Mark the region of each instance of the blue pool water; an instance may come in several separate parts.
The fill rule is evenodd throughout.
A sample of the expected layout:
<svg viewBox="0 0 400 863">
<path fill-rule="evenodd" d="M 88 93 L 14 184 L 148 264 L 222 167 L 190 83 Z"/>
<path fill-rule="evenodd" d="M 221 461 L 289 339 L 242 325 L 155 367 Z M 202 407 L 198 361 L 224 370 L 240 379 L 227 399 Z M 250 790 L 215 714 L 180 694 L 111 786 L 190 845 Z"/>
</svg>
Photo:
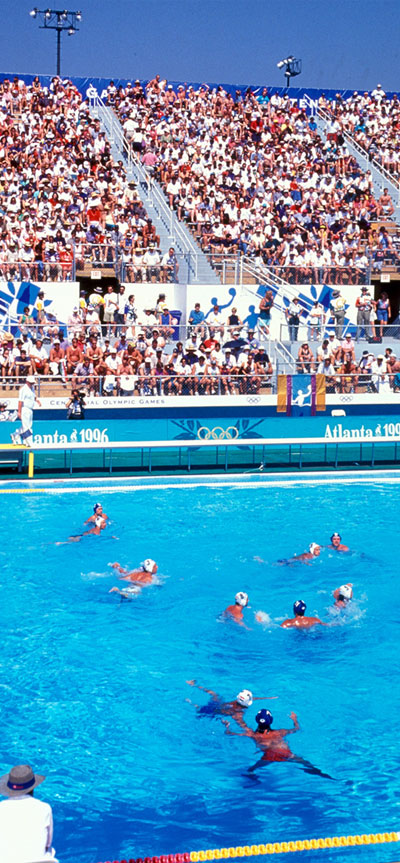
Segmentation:
<svg viewBox="0 0 400 863">
<path fill-rule="evenodd" d="M 400 706 L 398 636 L 399 573 L 398 532 L 400 485 L 377 480 L 366 483 L 349 478 L 326 483 L 262 484 L 255 487 L 176 487 L 138 486 L 135 491 L 86 491 L 72 486 L 64 492 L 0 494 L 2 523 L 0 624 L 2 639 L 0 666 L 1 719 L 0 773 L 15 763 L 27 762 L 48 776 L 39 794 L 54 806 L 55 846 L 62 863 L 84 863 L 224 846 L 397 829 L 400 803 L 397 726 Z M 227 735 L 219 719 L 198 715 L 195 705 L 205 705 L 209 697 L 185 683 L 192 678 L 229 700 L 244 686 L 257 695 L 279 696 L 260 704 L 272 710 L 276 727 L 291 727 L 290 711 L 296 711 L 302 729 L 288 739 L 293 751 L 333 777 L 336 781 L 305 773 L 297 763 L 273 763 L 249 777 L 247 771 L 260 757 L 251 739 Z M 149 555 L 159 562 L 160 584 L 146 589 L 134 601 L 121 603 L 108 589 L 119 582 L 107 563 L 116 560 L 133 567 Z M 344 556 L 325 550 L 312 565 L 276 565 L 278 560 L 303 551 L 312 539 L 328 544 L 332 530 L 340 530 L 352 553 Z M 114 521 L 104 535 L 57 547 L 54 542 L 79 532 L 98 498 Z M 301 633 L 279 628 L 297 598 L 306 600 L 309 612 L 338 625 Z M 251 608 L 244 612 L 249 631 L 218 618 L 239 589 L 249 592 Z M 332 612 L 332 590 L 348 580 L 355 584 L 353 610 L 337 618 Z M 374 846 L 365 853 L 373 862 L 396 859 L 396 847 Z M 263 627 L 254 622 L 254 611 L 266 611 L 272 622 Z M 355 859 L 352 850 L 331 852 L 334 860 Z M 256 703 L 245 714 L 253 728 Z"/>
</svg>

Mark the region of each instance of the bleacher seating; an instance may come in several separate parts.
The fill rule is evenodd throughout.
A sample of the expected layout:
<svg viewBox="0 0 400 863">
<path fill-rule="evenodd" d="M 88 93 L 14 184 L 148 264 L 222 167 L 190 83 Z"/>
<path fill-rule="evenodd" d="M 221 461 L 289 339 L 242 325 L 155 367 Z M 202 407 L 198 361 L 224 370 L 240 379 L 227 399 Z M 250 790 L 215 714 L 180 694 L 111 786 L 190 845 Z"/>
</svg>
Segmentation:
<svg viewBox="0 0 400 863">
<path fill-rule="evenodd" d="M 231 253 L 239 253 L 269 266 L 282 268 L 279 274 L 288 281 L 299 283 L 322 281 L 334 284 L 356 284 L 364 280 L 370 263 L 385 245 L 381 233 L 373 234 L 372 224 L 382 213 L 382 205 L 374 198 L 371 174 L 362 170 L 335 132 L 322 139 L 313 120 L 287 96 L 271 95 L 265 90 L 257 97 L 249 88 L 244 96 L 239 93 L 235 99 L 220 87 L 212 90 L 202 85 L 198 90 L 180 85 L 176 91 L 157 76 L 143 88 L 138 81 L 125 89 L 111 87 L 107 100 L 118 114 L 137 159 L 141 159 L 161 182 L 170 204 L 190 225 L 203 250 L 217 263 L 218 257 Z M 398 261 L 397 249 L 393 247 L 393 260 Z"/>
<path fill-rule="evenodd" d="M 43 87 L 37 77 L 30 86 L 17 77 L 12 80 L 4 79 L 0 85 L 0 149 L 2 161 L 2 174 L 0 188 L 0 278 L 11 280 L 69 281 L 72 277 L 75 256 L 76 269 L 81 272 L 96 266 L 113 267 L 117 245 L 129 261 L 135 248 L 146 250 L 151 243 L 157 245 L 158 239 L 154 226 L 149 219 L 133 184 L 127 184 L 125 168 L 121 162 L 113 163 L 110 146 L 99 124 L 91 118 L 87 103 L 71 81 L 53 78 L 50 87 Z"/>
</svg>

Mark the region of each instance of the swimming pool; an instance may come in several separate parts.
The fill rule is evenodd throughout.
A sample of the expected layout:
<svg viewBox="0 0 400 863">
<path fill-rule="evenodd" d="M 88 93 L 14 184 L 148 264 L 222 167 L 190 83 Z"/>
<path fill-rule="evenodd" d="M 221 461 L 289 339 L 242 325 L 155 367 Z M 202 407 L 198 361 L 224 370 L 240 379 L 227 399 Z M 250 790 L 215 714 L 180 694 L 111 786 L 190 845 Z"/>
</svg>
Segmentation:
<svg viewBox="0 0 400 863">
<path fill-rule="evenodd" d="M 396 726 L 400 703 L 397 641 L 399 588 L 397 530 L 400 496 L 398 473 L 369 480 L 345 477 L 290 482 L 261 480 L 236 485 L 231 478 L 221 483 L 138 482 L 90 491 L 76 483 L 9 493 L 11 486 L 1 486 L 3 532 L 0 621 L 3 645 L 0 672 L 2 715 L 1 772 L 24 760 L 48 776 L 40 795 L 54 806 L 56 851 L 62 863 L 84 863 L 224 846 L 397 829 L 400 796 Z M 260 757 L 251 739 L 227 735 L 219 719 L 199 714 L 195 706 L 207 704 L 208 696 L 185 683 L 190 678 L 230 700 L 244 687 L 257 696 L 279 696 L 274 700 L 254 704 L 245 714 L 251 727 L 259 705 L 272 709 L 276 727 L 291 727 L 290 712 L 296 711 L 302 729 L 288 739 L 293 752 L 330 774 L 336 782 L 303 772 L 299 763 L 273 763 L 250 776 L 247 771 Z M 332 590 L 348 580 L 354 583 L 355 599 L 351 613 L 341 615 L 336 625 L 304 633 L 282 630 L 278 624 L 291 613 L 294 599 L 305 599 L 309 612 L 332 622 Z M 107 563 L 115 560 L 132 567 L 149 555 L 159 562 L 160 584 L 147 588 L 133 602 L 122 602 L 108 590 L 118 582 Z M 305 550 L 312 539 L 327 544 L 332 531 L 340 530 L 352 553 L 340 556 L 326 550 L 313 564 L 277 565 L 277 561 Z M 79 531 L 98 498 L 114 522 L 103 536 L 68 545 L 53 544 Z M 244 612 L 250 631 L 218 619 L 239 589 L 249 592 L 251 608 Z M 376 862 L 396 858 L 397 851 L 383 846 L 368 847 L 365 854 Z M 338 849 L 318 856 L 337 860 L 354 859 L 354 851 Z M 254 622 L 255 610 L 267 611 L 272 623 L 262 626 Z"/>
</svg>

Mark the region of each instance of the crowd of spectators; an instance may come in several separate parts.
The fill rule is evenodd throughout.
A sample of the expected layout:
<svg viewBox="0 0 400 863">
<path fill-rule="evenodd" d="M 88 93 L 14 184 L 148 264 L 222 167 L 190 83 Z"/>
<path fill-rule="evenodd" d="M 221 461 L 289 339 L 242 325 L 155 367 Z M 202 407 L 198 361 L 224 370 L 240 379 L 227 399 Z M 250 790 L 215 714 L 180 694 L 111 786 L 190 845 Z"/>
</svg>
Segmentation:
<svg viewBox="0 0 400 863">
<path fill-rule="evenodd" d="M 134 154 L 161 183 L 171 207 L 192 226 L 202 247 L 216 263 L 219 255 L 238 252 L 253 258 L 257 263 L 279 268 L 280 275 L 290 282 L 304 283 L 316 281 L 338 284 L 361 283 L 365 278 L 371 256 L 388 246 L 388 235 L 373 224 L 390 210 L 390 194 L 379 200 L 374 198 L 371 171 L 364 172 L 346 148 L 344 138 L 336 130 L 321 138 L 314 120 L 286 95 L 269 94 L 266 88 L 258 95 L 249 88 L 243 95 L 239 90 L 234 98 L 220 86 L 212 89 L 203 84 L 197 90 L 182 84 L 176 90 L 158 75 L 144 87 L 137 81 L 118 88 L 111 82 L 107 92 L 107 101 L 118 114 Z"/>
<path fill-rule="evenodd" d="M 82 269 L 86 261 L 96 265 L 113 265 L 117 249 L 125 264 L 133 266 L 134 255 L 139 254 L 143 263 L 146 254 L 158 252 L 159 238 L 140 200 L 134 183 L 127 183 L 126 172 L 122 161 L 114 162 L 110 146 L 98 122 L 91 117 L 87 103 L 72 82 L 54 76 L 49 87 L 43 87 L 37 77 L 30 86 L 19 77 L 0 82 L 0 153 L 2 165 L 0 177 L 0 278 L 25 280 L 64 281 L 71 279 L 74 253 L 78 270 Z M 166 281 L 172 269 L 157 253 L 161 268 L 156 274 Z"/>
<path fill-rule="evenodd" d="M 339 340 L 331 330 L 314 351 L 306 341 L 299 347 L 297 359 L 297 370 L 299 374 L 308 373 L 324 374 L 326 378 L 326 392 L 331 393 L 355 393 L 360 392 L 385 393 L 400 391 L 400 361 L 390 347 L 385 349 L 385 353 L 376 355 L 367 349 L 363 351 L 360 358 L 356 359 L 355 344 L 351 334 L 347 334 L 343 339 Z"/>
<path fill-rule="evenodd" d="M 338 93 L 332 102 L 321 96 L 319 106 L 322 116 L 328 117 L 327 138 L 344 144 L 346 135 L 351 136 L 356 144 L 365 151 L 369 159 L 392 175 L 393 181 L 398 184 L 400 171 L 400 151 L 399 140 L 400 118 L 400 102 L 396 93 L 391 99 L 387 96 L 379 83 L 372 92 L 355 93 L 345 99 Z M 371 233 L 371 241 L 370 245 L 373 271 L 380 272 L 383 263 L 398 267 L 400 259 L 400 238 L 398 229 L 394 224 L 389 231 L 387 225 L 382 225 L 379 235 Z M 392 221 L 395 209 L 391 195 L 386 187 L 377 202 L 377 218 L 385 222 Z"/>
<path fill-rule="evenodd" d="M 129 145 L 148 171 L 160 180 L 172 208 L 191 225 L 203 249 L 215 260 L 227 253 L 242 253 L 260 264 L 278 268 L 280 276 L 293 283 L 324 282 L 331 284 L 349 284 L 364 281 L 371 257 L 377 270 L 386 255 L 397 261 L 397 248 L 386 226 L 374 223 L 393 214 L 393 203 L 387 189 L 378 200 L 374 199 L 371 172 L 363 172 L 347 150 L 342 132 L 345 125 L 364 146 L 382 148 L 382 164 L 394 172 L 398 149 L 394 142 L 399 110 L 397 99 L 387 100 L 379 87 L 371 94 L 320 105 L 332 113 L 326 139 L 320 138 L 315 121 L 286 96 L 248 90 L 233 97 L 222 88 L 179 86 L 176 91 L 157 75 L 143 88 L 139 81 L 117 88 L 112 81 L 107 89 L 107 101 L 120 116 Z M 3 163 L 0 184 L 0 276 L 6 279 L 70 280 L 74 257 L 78 271 L 88 262 L 93 266 L 114 266 L 117 257 L 124 266 L 125 281 L 178 281 L 178 260 L 173 247 L 160 253 L 160 239 L 141 202 L 135 184 L 128 182 L 122 161 L 115 162 L 100 123 L 91 117 L 88 104 L 70 81 L 54 77 L 47 88 L 36 77 L 30 86 L 18 77 L 0 83 L 0 151 Z"/>
<path fill-rule="evenodd" d="M 187 338 L 180 339 L 175 320 L 167 308 L 164 294 L 160 294 L 156 306 L 137 311 L 134 294 L 125 295 L 126 288 L 122 286 L 118 295 L 110 285 L 102 304 L 84 303 L 75 307 L 67 323 L 66 332 L 54 321 L 33 319 L 28 306 L 20 317 L 18 333 L 14 337 L 9 331 L 2 334 L 0 348 L 0 372 L 2 387 L 11 390 L 18 387 L 28 375 L 36 375 L 44 380 L 52 378 L 64 386 L 71 385 L 74 392 L 108 396 L 157 395 L 213 395 L 258 393 L 261 387 L 270 387 L 273 370 L 269 357 L 254 331 L 245 327 L 233 310 L 227 322 L 223 322 L 217 306 L 208 323 L 192 323 L 186 332 Z"/>
<path fill-rule="evenodd" d="M 188 314 L 188 323 L 180 327 L 168 307 L 165 293 L 160 292 L 156 303 L 137 309 L 135 296 L 126 285 L 121 285 L 118 294 L 111 283 L 104 296 L 92 294 L 73 309 L 64 329 L 54 318 L 46 316 L 44 295 L 41 291 L 35 310 L 27 306 L 19 317 L 17 333 L 4 332 L 0 338 L 0 375 L 2 389 L 14 390 L 31 374 L 45 381 L 52 379 L 77 394 L 117 396 L 224 395 L 257 393 L 274 388 L 274 368 L 265 349 L 265 334 L 273 301 L 268 290 L 259 303 L 266 316 L 259 318 L 256 330 L 243 322 L 234 306 L 224 314 L 216 303 L 206 319 L 199 301 Z M 391 348 L 386 348 L 385 354 L 376 356 L 367 349 L 356 359 L 355 344 L 362 332 L 367 339 L 371 331 L 370 318 L 359 324 L 355 338 L 349 332 L 342 336 L 343 326 L 340 319 L 334 321 L 335 331 L 326 328 L 327 314 L 316 300 L 310 311 L 308 322 L 309 338 L 300 345 L 296 360 L 297 373 L 325 374 L 327 392 L 383 392 L 400 390 L 400 364 Z M 299 298 L 294 298 L 288 308 L 288 326 L 292 340 L 299 337 L 294 319 Z M 369 295 L 366 288 L 361 288 L 360 302 Z M 385 303 L 387 294 L 382 291 L 382 298 Z M 291 367 L 280 371 L 294 371 Z"/>
</svg>

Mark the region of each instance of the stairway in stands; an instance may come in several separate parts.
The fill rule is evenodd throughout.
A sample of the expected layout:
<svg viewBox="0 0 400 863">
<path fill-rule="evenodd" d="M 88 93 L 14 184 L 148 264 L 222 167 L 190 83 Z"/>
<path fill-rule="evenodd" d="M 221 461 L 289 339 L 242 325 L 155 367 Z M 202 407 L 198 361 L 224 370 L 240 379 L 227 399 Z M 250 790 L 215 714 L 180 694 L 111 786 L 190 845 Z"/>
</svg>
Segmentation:
<svg viewBox="0 0 400 863">
<path fill-rule="evenodd" d="M 179 221 L 175 213 L 170 207 L 160 185 L 154 181 L 138 161 L 134 160 L 130 155 L 120 122 L 112 110 L 99 98 L 91 100 L 90 109 L 91 115 L 100 122 L 111 145 L 113 159 L 122 161 L 126 168 L 128 180 L 133 180 L 136 184 L 138 193 L 148 215 L 152 221 L 160 238 L 160 248 L 164 254 L 172 245 L 179 259 L 180 282 L 203 284 L 220 284 L 219 277 L 198 245 L 186 225 Z"/>
</svg>

